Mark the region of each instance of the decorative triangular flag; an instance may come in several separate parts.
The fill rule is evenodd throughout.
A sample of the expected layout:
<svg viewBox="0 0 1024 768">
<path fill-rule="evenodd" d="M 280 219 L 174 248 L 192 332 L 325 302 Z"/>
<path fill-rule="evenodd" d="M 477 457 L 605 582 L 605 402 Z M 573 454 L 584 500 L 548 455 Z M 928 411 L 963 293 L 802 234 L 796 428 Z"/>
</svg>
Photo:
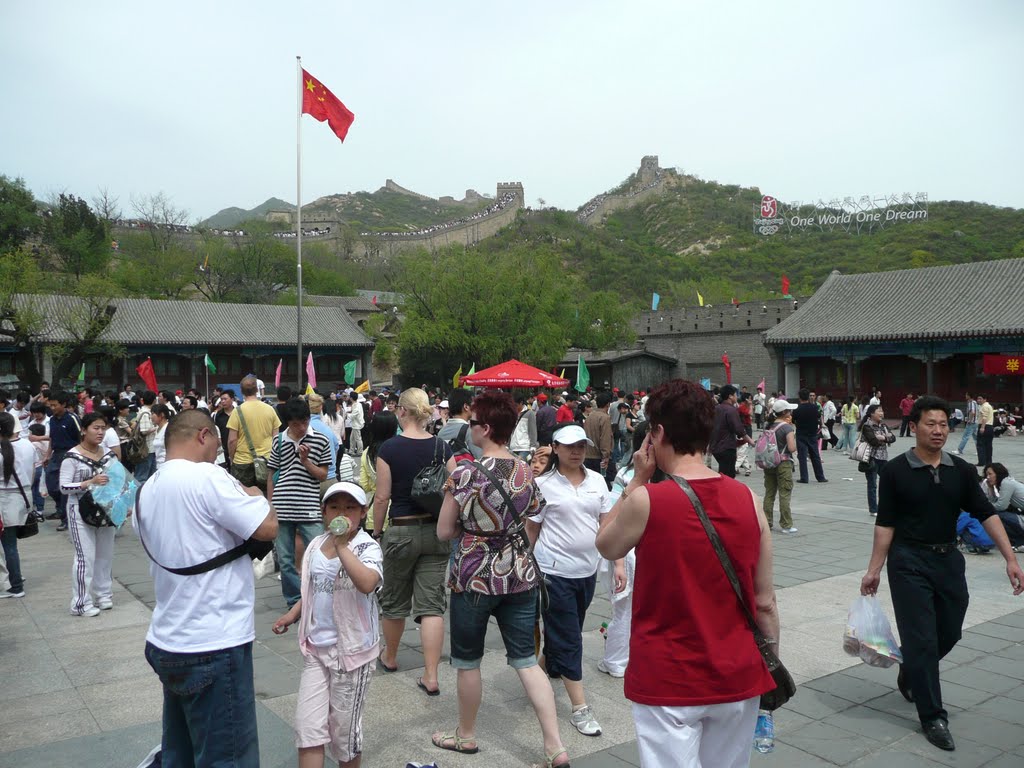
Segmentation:
<svg viewBox="0 0 1024 768">
<path fill-rule="evenodd" d="M 306 373 L 309 387 L 315 389 L 317 385 L 317 382 L 314 364 L 312 352 L 310 351 L 307 358 L 306 365 Z"/>
<path fill-rule="evenodd" d="M 369 383 L 368 379 L 353 390 L 358 394 L 364 394 L 369 392 Z"/>
<path fill-rule="evenodd" d="M 276 368 L 275 377 L 275 389 L 279 389 L 281 385 L 281 381 L 283 364 L 283 358 L 281 358 Z"/>
<path fill-rule="evenodd" d="M 652 294 L 652 305 L 651 307 L 652 311 L 657 311 L 660 301 L 660 295 L 656 292 Z"/>
<path fill-rule="evenodd" d="M 697 295 L 699 306 L 703 307 L 704 305 L 704 298 L 700 292 L 698 290 Z"/>
<path fill-rule="evenodd" d="M 461 363 L 457 371 L 454 375 L 452 380 L 453 388 L 459 388 L 462 375 L 462 369 Z"/>
<path fill-rule="evenodd" d="M 206 353 L 204 361 L 206 366 L 210 373 L 216 374 L 217 371 L 215 366 L 208 353 Z"/>
<path fill-rule="evenodd" d="M 356 371 L 356 360 L 352 360 L 344 365 L 344 376 L 346 385 L 355 383 Z"/>
<path fill-rule="evenodd" d="M 79 374 L 77 378 L 77 383 L 80 385 L 84 385 L 85 381 L 85 362 L 83 361 Z"/>
<path fill-rule="evenodd" d="M 578 358 L 578 368 L 575 389 L 580 392 L 585 392 L 590 383 L 590 376 L 585 362 L 580 354 Z"/>
</svg>

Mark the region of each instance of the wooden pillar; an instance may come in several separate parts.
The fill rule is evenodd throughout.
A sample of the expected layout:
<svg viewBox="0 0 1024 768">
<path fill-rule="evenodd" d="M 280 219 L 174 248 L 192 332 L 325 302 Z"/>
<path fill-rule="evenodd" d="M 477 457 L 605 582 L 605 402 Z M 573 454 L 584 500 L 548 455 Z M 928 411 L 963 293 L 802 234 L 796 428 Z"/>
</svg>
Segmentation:
<svg viewBox="0 0 1024 768">
<path fill-rule="evenodd" d="M 926 391 L 929 395 L 934 393 L 934 353 L 932 349 L 929 349 L 926 359 Z"/>
</svg>

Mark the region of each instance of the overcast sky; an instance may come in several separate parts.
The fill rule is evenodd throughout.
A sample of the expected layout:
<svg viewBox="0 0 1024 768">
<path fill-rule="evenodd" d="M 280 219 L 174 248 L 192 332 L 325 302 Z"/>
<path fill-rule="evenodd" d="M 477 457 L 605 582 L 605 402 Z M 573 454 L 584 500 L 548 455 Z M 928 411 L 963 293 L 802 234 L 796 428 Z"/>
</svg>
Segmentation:
<svg viewBox="0 0 1024 768">
<path fill-rule="evenodd" d="M 502 3 L 460 2 L 59 2 L 37 0 L 0 3 L 0 173 L 23 177 L 39 199 L 63 190 L 89 199 L 106 186 L 127 210 L 130 197 L 162 190 L 199 219 L 231 204 L 249 208 L 272 196 L 295 202 L 296 56 L 357 115 L 344 146 L 325 125 L 303 117 L 303 200 L 327 194 L 380 188 L 387 177 L 423 194 L 461 196 L 466 187 L 493 194 L 497 180 L 521 180 L 528 199 L 572 209 L 624 179 L 646 154 L 703 178 L 752 186 L 787 201 L 906 192 L 1024 208 L 1024 2 L 785 2 L 602 2 L 521 0 Z"/>
</svg>

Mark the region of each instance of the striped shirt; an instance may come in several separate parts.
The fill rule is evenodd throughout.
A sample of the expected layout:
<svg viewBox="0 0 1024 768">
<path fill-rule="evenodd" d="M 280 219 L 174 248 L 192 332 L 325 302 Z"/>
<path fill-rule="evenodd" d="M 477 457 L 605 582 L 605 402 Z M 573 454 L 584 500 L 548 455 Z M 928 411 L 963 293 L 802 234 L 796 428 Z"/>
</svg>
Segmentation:
<svg viewBox="0 0 1024 768">
<path fill-rule="evenodd" d="M 286 430 L 280 433 L 273 439 L 271 452 L 268 458 L 268 467 L 273 476 L 273 492 L 271 500 L 279 520 L 304 522 L 320 519 L 320 482 L 312 476 L 299 459 L 297 449 L 300 444 L 309 446 L 309 462 L 320 467 L 329 467 L 331 460 L 331 448 L 329 440 L 310 427 L 297 443 L 292 439 Z"/>
</svg>

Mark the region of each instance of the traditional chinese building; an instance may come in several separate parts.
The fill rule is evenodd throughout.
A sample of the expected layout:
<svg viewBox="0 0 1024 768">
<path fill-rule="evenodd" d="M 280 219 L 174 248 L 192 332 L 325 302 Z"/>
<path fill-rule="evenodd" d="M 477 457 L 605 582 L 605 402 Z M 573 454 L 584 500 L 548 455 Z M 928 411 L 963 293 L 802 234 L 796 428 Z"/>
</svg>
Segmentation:
<svg viewBox="0 0 1024 768">
<path fill-rule="evenodd" d="M 784 390 L 791 395 L 803 386 L 836 396 L 865 394 L 875 388 L 883 391 L 883 404 L 894 406 L 906 393 L 932 393 L 960 403 L 966 391 L 983 394 L 994 403 L 1020 404 L 1024 398 L 1024 300 L 1024 259 L 1017 258 L 939 267 L 850 275 L 833 272 L 821 287 L 793 313 L 763 335 Z"/>
</svg>

